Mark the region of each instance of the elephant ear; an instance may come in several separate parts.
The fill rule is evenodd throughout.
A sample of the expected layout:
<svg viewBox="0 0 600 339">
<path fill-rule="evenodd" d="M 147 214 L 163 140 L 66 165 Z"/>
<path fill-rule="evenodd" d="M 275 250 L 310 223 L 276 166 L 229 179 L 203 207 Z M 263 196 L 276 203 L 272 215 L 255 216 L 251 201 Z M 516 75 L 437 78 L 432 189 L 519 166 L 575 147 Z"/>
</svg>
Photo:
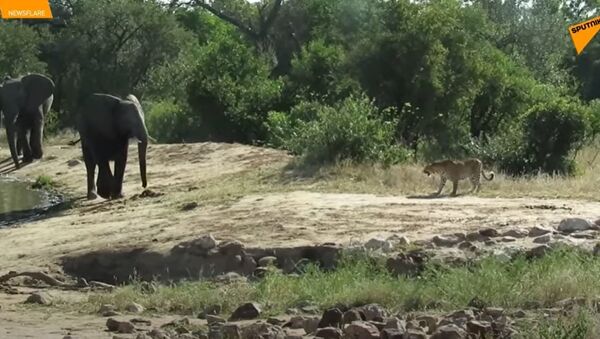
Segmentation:
<svg viewBox="0 0 600 339">
<path fill-rule="evenodd" d="M 27 102 L 37 106 L 48 99 L 48 98 L 54 94 L 55 86 L 53 81 L 44 75 L 32 73 L 27 75 L 22 78 L 22 82 L 27 94 Z"/>
</svg>

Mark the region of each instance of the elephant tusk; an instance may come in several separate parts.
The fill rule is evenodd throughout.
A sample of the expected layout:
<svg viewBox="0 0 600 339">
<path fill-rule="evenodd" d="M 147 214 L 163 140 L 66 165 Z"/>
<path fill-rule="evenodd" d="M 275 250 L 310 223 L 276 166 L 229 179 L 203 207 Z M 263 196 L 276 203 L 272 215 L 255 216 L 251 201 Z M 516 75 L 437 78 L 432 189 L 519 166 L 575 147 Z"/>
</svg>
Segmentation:
<svg viewBox="0 0 600 339">
<path fill-rule="evenodd" d="M 148 139 L 154 143 L 157 143 L 156 139 L 155 139 L 152 137 L 148 135 Z"/>
</svg>

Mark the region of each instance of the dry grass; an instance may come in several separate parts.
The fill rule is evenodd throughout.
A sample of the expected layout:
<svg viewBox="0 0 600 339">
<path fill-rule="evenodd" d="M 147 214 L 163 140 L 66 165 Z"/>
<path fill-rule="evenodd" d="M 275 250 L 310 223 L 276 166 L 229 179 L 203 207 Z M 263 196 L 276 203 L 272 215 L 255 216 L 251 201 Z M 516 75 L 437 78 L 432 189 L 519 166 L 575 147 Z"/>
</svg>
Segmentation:
<svg viewBox="0 0 600 339">
<path fill-rule="evenodd" d="M 440 179 L 434 176 L 428 177 L 422 171 L 424 164 L 403 164 L 385 168 L 375 165 L 345 163 L 323 168 L 299 168 L 291 164 L 278 163 L 266 169 L 250 170 L 243 173 L 229 176 L 223 176 L 201 187 L 197 197 L 203 201 L 219 203 L 233 200 L 249 194 L 298 190 L 305 190 L 337 193 L 341 192 L 394 195 L 427 195 L 436 191 Z M 595 158 L 600 151 L 600 146 L 584 148 L 577 156 L 579 166 L 577 175 L 568 177 L 542 174 L 525 177 L 511 177 L 499 172 L 495 169 L 486 168 L 485 171 L 494 170 L 496 175 L 492 182 L 482 179 L 482 187 L 477 196 L 513 198 L 523 197 L 542 198 L 556 198 L 598 200 L 597 192 L 600 187 L 600 177 L 595 174 L 600 172 L 600 157 Z M 458 193 L 468 193 L 471 184 L 465 180 L 460 183 Z M 449 182 L 446 186 L 443 194 L 449 194 L 453 185 Z"/>
</svg>

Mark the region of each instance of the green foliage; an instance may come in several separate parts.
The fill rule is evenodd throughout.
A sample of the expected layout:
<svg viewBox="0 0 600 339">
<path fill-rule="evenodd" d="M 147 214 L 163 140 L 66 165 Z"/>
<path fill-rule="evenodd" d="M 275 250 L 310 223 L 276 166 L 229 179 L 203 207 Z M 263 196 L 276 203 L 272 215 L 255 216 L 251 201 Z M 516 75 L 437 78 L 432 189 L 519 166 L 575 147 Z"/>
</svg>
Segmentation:
<svg viewBox="0 0 600 339">
<path fill-rule="evenodd" d="M 570 102 L 564 99 L 559 99 L 552 102 L 539 104 L 533 107 L 526 115 L 524 125 L 525 140 L 524 145 L 525 158 L 524 171 L 529 172 L 540 169 L 544 172 L 553 173 L 569 173 L 573 171 L 574 167 L 573 161 L 567 157 L 574 151 L 581 147 L 589 130 L 588 112 L 586 108 L 577 102 Z"/>
<path fill-rule="evenodd" d="M 267 124 L 274 137 L 274 143 L 280 145 L 296 154 L 302 155 L 306 164 L 324 164 L 347 160 L 358 162 L 374 162 L 393 163 L 407 159 L 407 152 L 395 144 L 394 133 L 395 124 L 391 121 L 386 121 L 384 117 L 393 115 L 391 110 L 379 111 L 368 98 L 350 96 L 335 106 L 309 104 L 305 103 L 292 110 L 293 114 L 291 118 L 278 113 L 271 113 Z M 306 118 L 314 115 L 314 119 L 304 120 L 297 118 L 301 111 Z M 314 110 L 303 111 L 307 108 Z"/>
<path fill-rule="evenodd" d="M 142 91 L 149 74 L 169 61 L 176 60 L 191 37 L 177 25 L 176 18 L 154 1 L 108 0 L 81 0 L 73 3 L 73 16 L 67 27 L 56 34 L 45 58 L 50 72 L 62 95 L 57 95 L 54 106 L 59 110 L 68 112 L 62 118 L 64 125 L 74 125 L 74 116 L 79 101 L 87 95 L 96 92 L 108 93 L 123 96 L 134 93 L 142 100 L 144 95 Z"/>
<path fill-rule="evenodd" d="M 56 185 L 54 181 L 51 177 L 43 175 L 37 177 L 35 182 L 32 184 L 32 188 L 35 189 L 44 189 L 46 190 L 51 189 Z"/>
<path fill-rule="evenodd" d="M 8 75 L 15 77 L 22 75 L 28 72 L 33 73 L 37 72 L 44 73 L 47 66 L 38 59 L 39 47 L 41 43 L 41 39 L 34 29 L 29 27 L 9 22 L 0 22 L 0 78 Z"/>
<path fill-rule="evenodd" d="M 346 63 L 346 55 L 344 49 L 338 45 L 329 45 L 321 40 L 316 40 L 311 42 L 303 49 L 301 58 L 297 58 L 292 61 L 292 68 L 286 80 L 288 95 L 292 96 L 291 101 L 302 100 L 318 100 L 333 103 L 344 98 L 357 89 L 358 85 L 354 80 L 348 77 L 344 67 Z"/>
<path fill-rule="evenodd" d="M 259 55 L 249 46 L 240 41 L 239 37 L 232 34 L 217 37 L 201 48 L 198 58 L 198 64 L 188 88 L 189 102 L 195 113 L 200 115 L 201 120 L 206 129 L 206 134 L 199 133 L 199 139 L 209 138 L 213 140 L 250 142 L 264 140 L 266 136 L 263 127 L 268 111 L 272 110 L 279 100 L 282 87 L 282 80 L 269 78 L 270 66 L 265 58 Z"/>
<path fill-rule="evenodd" d="M 594 325 L 592 318 L 594 315 L 584 311 L 580 310 L 575 317 L 570 318 L 566 317 L 562 317 L 557 320 L 544 320 L 541 326 L 537 330 L 536 337 L 542 339 L 581 339 L 588 338 L 592 331 Z"/>
<path fill-rule="evenodd" d="M 173 142 L 183 142 L 195 139 L 197 131 L 200 127 L 200 121 L 196 115 L 190 114 L 189 107 L 167 100 L 154 102 L 147 103 L 147 108 L 145 114 L 147 128 L 150 135 L 160 142 L 172 143 Z"/>
</svg>

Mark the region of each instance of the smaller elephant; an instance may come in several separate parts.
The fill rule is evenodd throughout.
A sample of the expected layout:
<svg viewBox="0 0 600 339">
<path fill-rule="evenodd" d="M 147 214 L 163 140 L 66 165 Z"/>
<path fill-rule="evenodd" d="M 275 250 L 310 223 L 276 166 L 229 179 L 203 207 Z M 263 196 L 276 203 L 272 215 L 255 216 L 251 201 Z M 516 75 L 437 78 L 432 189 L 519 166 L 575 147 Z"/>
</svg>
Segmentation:
<svg viewBox="0 0 600 339">
<path fill-rule="evenodd" d="M 136 97 L 130 94 L 124 100 L 113 95 L 95 93 L 86 98 L 79 111 L 79 131 L 83 155 L 87 173 L 87 198 L 92 201 L 98 195 L 106 199 L 116 199 L 122 197 L 122 184 L 127 160 L 129 140 L 133 139 L 138 142 L 139 168 L 143 187 L 147 188 L 146 169 L 146 154 L 149 136 L 146 128 L 144 114 L 141 105 Z M 111 170 L 108 161 L 114 161 L 114 176 Z M 98 177 L 94 185 L 95 169 L 98 165 Z"/>
<path fill-rule="evenodd" d="M 18 156 L 22 153 L 24 163 L 30 162 L 34 159 L 41 159 L 43 155 L 42 145 L 44 125 L 44 119 L 52 105 L 55 86 L 52 80 L 43 75 L 33 73 L 17 78 L 5 78 L 0 87 L 0 110 L 3 114 L 10 153 L 16 168 L 20 167 Z"/>
</svg>

